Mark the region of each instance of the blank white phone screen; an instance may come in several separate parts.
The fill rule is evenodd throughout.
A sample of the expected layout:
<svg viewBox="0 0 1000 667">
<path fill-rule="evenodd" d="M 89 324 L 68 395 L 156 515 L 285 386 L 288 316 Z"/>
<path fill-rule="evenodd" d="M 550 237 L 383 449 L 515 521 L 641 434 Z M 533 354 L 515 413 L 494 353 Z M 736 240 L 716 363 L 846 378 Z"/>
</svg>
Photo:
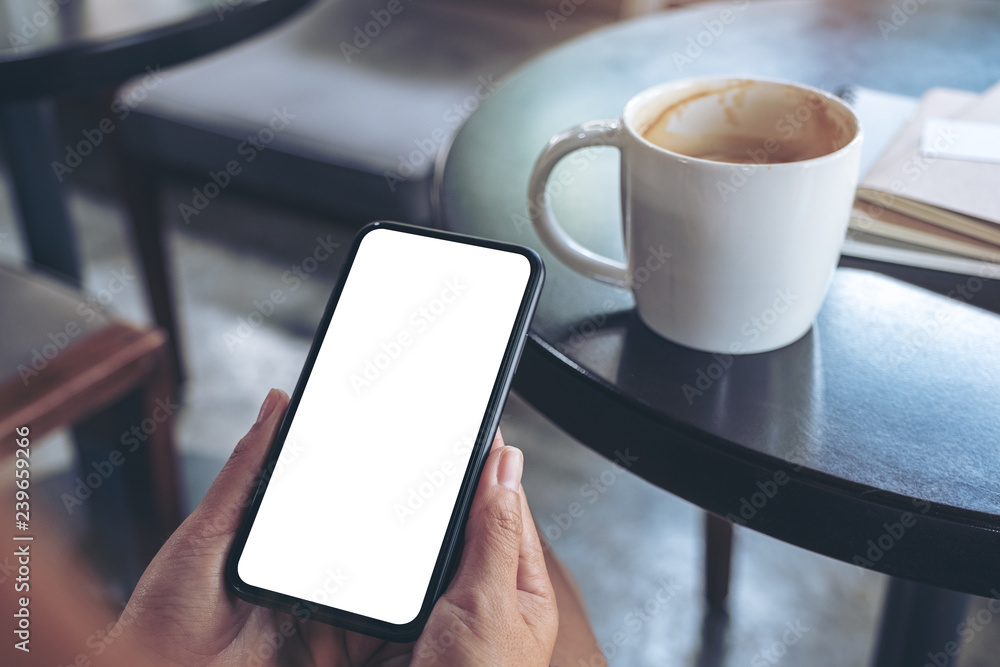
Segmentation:
<svg viewBox="0 0 1000 667">
<path fill-rule="evenodd" d="M 239 576 L 248 584 L 396 624 L 411 622 L 420 611 L 471 454 L 530 275 L 529 261 L 520 254 L 384 229 L 365 234 L 338 302 L 238 564 Z"/>
</svg>

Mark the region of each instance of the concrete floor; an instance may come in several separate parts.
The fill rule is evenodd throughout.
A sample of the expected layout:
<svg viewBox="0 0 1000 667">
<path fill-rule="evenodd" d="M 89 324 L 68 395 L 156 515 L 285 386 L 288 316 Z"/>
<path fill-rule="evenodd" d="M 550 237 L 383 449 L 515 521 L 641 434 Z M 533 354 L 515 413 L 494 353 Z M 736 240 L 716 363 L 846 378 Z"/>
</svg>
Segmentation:
<svg viewBox="0 0 1000 667">
<path fill-rule="evenodd" d="M 702 515 L 697 508 L 627 474 L 621 475 L 564 531 L 552 518 L 581 497 L 581 487 L 611 464 L 566 435 L 518 397 L 511 396 L 501 425 L 508 443 L 525 450 L 524 484 L 535 518 L 580 584 L 598 637 L 612 665 L 630 667 L 687 665 L 752 666 L 780 664 L 839 667 L 869 664 L 886 577 L 794 548 L 749 530 L 737 528 L 730 621 L 722 634 L 702 633 Z M 190 193 L 190 184 L 171 184 L 163 207 L 170 219 L 169 242 L 189 376 L 178 432 L 188 511 L 197 504 L 235 444 L 251 424 L 269 387 L 292 389 L 343 255 L 321 264 L 298 288 L 282 281 L 282 275 L 311 255 L 319 236 L 346 243 L 354 229 L 246 199 L 227 191 L 188 227 L 182 223 L 175 207 Z M 124 231 L 120 210 L 109 193 L 77 187 L 70 201 L 80 238 L 87 288 L 99 292 L 115 270 L 138 274 Z M 71 476 L 75 463 L 66 438 L 58 435 L 39 445 L 35 470 Z M 22 251 L 9 206 L 9 194 L 0 186 L 0 262 L 21 262 Z M 113 309 L 128 321 L 148 322 L 140 280 L 134 280 L 113 300 Z M 966 667 L 997 664 L 997 638 L 989 627 L 967 646 L 960 664 Z M 254 303 L 277 289 L 287 298 L 247 336 L 241 336 L 237 327 L 256 310 Z M 789 625 L 800 628 L 801 639 L 786 645 L 781 638 Z M 664 585 L 670 590 L 666 603 L 654 599 Z"/>
</svg>

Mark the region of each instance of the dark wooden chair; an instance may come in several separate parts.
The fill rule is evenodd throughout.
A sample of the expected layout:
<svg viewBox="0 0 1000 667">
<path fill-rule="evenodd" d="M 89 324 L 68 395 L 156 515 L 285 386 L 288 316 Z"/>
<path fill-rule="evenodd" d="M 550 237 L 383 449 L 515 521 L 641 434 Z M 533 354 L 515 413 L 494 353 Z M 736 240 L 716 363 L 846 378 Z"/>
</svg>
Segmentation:
<svg viewBox="0 0 1000 667">
<path fill-rule="evenodd" d="M 174 447 L 173 428 L 177 399 L 166 336 L 160 329 L 145 329 L 110 319 L 97 310 L 99 303 L 47 275 L 0 266 L 0 435 L 0 457 L 14 454 L 16 428 L 28 426 L 32 444 L 57 428 L 72 428 L 78 456 L 77 487 L 61 496 L 61 503 L 71 515 L 78 506 L 87 506 L 89 517 L 112 521 L 116 549 L 126 543 L 133 550 L 129 575 L 133 580 L 180 521 L 182 512 Z"/>
</svg>

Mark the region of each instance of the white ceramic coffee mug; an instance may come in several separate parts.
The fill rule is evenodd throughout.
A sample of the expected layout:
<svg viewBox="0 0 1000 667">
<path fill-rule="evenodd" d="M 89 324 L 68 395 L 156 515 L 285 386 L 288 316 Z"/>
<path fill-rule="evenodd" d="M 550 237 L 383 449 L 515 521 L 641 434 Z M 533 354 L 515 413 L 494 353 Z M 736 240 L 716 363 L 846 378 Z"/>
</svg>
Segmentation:
<svg viewBox="0 0 1000 667">
<path fill-rule="evenodd" d="M 539 237 L 558 259 L 585 276 L 634 290 L 638 315 L 650 328 L 667 339 L 703 351 L 737 354 L 769 351 L 794 342 L 810 330 L 836 269 L 858 178 L 862 131 L 856 114 L 838 98 L 813 87 L 768 79 L 702 78 L 669 82 L 640 92 L 626 104 L 621 119 L 586 122 L 553 137 L 538 158 L 529 186 L 529 210 Z M 545 191 L 552 169 L 568 153 L 592 145 L 611 145 L 621 150 L 621 190 L 626 264 L 591 252 L 572 239 L 554 217 Z"/>
</svg>

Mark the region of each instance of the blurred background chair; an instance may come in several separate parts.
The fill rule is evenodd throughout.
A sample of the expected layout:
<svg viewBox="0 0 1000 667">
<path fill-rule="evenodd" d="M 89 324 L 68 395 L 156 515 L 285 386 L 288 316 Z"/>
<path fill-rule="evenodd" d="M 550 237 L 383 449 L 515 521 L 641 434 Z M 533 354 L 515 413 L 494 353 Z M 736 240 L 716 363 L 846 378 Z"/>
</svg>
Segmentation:
<svg viewBox="0 0 1000 667">
<path fill-rule="evenodd" d="M 150 559 L 181 520 L 181 505 L 173 436 L 175 390 L 164 333 L 157 329 L 144 329 L 106 317 L 98 300 L 40 273 L 0 266 L 0 309 L 4 322 L 4 334 L 0 341 L 0 430 L 5 435 L 0 455 L 13 456 L 15 429 L 30 424 L 29 440 L 35 444 L 52 431 L 71 427 L 77 451 L 76 484 L 59 498 L 70 516 L 101 517 L 102 521 L 88 521 L 92 551 L 100 551 L 103 570 L 112 570 L 123 586 L 133 585 Z"/>
<path fill-rule="evenodd" d="M 461 124 L 516 66 L 549 47 L 609 21 L 618 10 L 593 0 L 595 12 L 586 7 L 552 25 L 542 8 L 508 3 L 465 3 L 440 0 L 409 2 L 321 0 L 283 27 L 231 49 L 168 72 L 151 89 L 140 80 L 122 95 L 139 103 L 126 126 L 127 148 L 146 168 L 194 175 L 205 183 L 192 193 L 191 210 L 180 211 L 185 222 L 192 225 L 217 188 L 231 187 L 313 211 L 359 221 L 384 218 L 431 225 L 435 219 L 432 185 L 437 161 Z"/>
</svg>

